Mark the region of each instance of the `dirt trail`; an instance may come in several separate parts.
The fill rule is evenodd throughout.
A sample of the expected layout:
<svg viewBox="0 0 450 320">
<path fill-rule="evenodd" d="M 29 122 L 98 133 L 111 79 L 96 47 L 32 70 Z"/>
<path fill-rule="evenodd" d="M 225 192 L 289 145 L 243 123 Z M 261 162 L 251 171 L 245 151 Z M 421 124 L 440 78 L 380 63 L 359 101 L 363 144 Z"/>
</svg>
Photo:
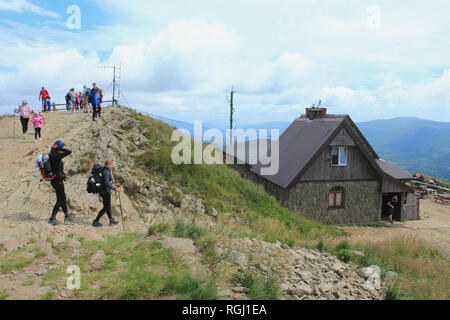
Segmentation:
<svg viewBox="0 0 450 320">
<path fill-rule="evenodd" d="M 349 240 L 357 242 L 375 242 L 398 238 L 403 238 L 422 239 L 432 247 L 438 249 L 441 254 L 450 260 L 450 204 L 435 203 L 434 199 L 427 198 L 420 201 L 420 214 L 421 220 L 413 221 L 408 221 L 404 223 L 397 222 L 392 226 L 385 228 L 347 227 L 344 229 L 352 234 Z"/>
<path fill-rule="evenodd" d="M 35 167 L 35 161 L 38 154 L 50 152 L 51 144 L 60 139 L 75 153 L 64 160 L 66 172 L 78 165 L 80 156 L 87 151 L 98 150 L 102 157 L 109 157 L 106 145 L 102 151 L 91 139 L 93 133 L 102 129 L 110 120 L 121 121 L 120 110 L 113 118 L 111 110 L 104 110 L 102 119 L 94 123 L 91 119 L 91 114 L 64 112 L 45 114 L 46 123 L 42 130 L 42 141 L 34 142 L 34 129 L 30 125 L 27 140 L 22 137 L 19 118 L 5 118 L 0 121 L 0 161 L 3 165 L 0 168 L 0 254 L 4 255 L 17 249 L 35 247 L 47 254 L 37 259 L 31 253 L 27 253 L 35 262 L 25 267 L 22 272 L 14 271 L 0 274 L 0 290 L 6 290 L 9 295 L 8 299 L 39 299 L 50 289 L 41 286 L 43 276 L 52 268 L 65 264 L 51 249 L 49 239 L 54 243 L 64 245 L 72 235 L 89 240 L 104 240 L 107 236 L 122 232 L 122 225 L 96 229 L 90 224 L 101 207 L 98 197 L 87 194 L 85 190 L 86 174 L 76 173 L 68 176 L 66 191 L 69 202 L 69 210 L 76 218 L 75 223 L 68 225 L 63 224 L 63 213 L 59 212 L 57 219 L 62 223 L 56 227 L 50 226 L 47 222 L 56 197 L 49 183 L 41 180 L 40 173 Z M 142 232 L 147 229 L 144 223 L 130 214 L 127 224 L 128 230 Z M 124 193 L 122 200 L 127 211 L 134 213 L 128 197 Z M 108 139 L 111 135 L 105 132 L 100 139 Z M 113 196 L 113 211 L 117 204 L 117 199 Z M 67 297 L 68 293 L 62 292 L 62 296 Z M 14 120 L 16 128 L 14 135 Z"/>
</svg>

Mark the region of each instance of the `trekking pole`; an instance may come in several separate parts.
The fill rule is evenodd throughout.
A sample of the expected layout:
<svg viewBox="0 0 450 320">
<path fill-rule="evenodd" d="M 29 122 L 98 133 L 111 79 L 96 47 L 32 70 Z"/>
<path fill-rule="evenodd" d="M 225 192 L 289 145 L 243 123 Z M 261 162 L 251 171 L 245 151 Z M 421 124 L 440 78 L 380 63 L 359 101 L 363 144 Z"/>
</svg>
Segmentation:
<svg viewBox="0 0 450 320">
<path fill-rule="evenodd" d="M 121 212 L 121 216 L 123 228 L 123 231 L 125 231 L 124 220 L 123 214 L 123 210 L 122 205 L 120 192 L 118 192 L 119 196 L 119 200 Z"/>
</svg>

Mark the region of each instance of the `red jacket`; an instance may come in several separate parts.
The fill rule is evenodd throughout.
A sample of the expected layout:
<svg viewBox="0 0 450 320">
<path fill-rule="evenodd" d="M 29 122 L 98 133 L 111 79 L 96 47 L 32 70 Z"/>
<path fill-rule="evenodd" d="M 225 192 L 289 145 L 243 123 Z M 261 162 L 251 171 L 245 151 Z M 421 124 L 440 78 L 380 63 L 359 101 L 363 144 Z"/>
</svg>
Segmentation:
<svg viewBox="0 0 450 320">
<path fill-rule="evenodd" d="M 45 90 L 41 90 L 40 95 L 40 99 L 48 99 L 49 95 L 49 93 Z"/>
</svg>

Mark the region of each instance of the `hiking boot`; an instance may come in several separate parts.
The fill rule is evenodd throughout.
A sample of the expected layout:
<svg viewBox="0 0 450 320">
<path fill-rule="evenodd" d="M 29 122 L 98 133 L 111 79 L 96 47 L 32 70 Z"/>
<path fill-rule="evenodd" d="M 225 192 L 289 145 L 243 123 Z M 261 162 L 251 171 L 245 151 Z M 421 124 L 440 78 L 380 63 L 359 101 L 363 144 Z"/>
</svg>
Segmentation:
<svg viewBox="0 0 450 320">
<path fill-rule="evenodd" d="M 74 222 L 74 218 L 73 215 L 69 214 L 65 217 L 65 223 L 70 222 Z"/>
<path fill-rule="evenodd" d="M 92 225 L 97 228 L 101 228 L 103 226 L 100 222 L 96 221 L 95 222 L 94 220 Z"/>
<path fill-rule="evenodd" d="M 113 226 L 119 224 L 119 222 L 113 219 L 111 220 L 110 221 L 110 226 Z"/>
<path fill-rule="evenodd" d="M 57 226 L 58 225 L 58 221 L 55 219 L 49 219 L 48 223 L 53 226 Z"/>
</svg>

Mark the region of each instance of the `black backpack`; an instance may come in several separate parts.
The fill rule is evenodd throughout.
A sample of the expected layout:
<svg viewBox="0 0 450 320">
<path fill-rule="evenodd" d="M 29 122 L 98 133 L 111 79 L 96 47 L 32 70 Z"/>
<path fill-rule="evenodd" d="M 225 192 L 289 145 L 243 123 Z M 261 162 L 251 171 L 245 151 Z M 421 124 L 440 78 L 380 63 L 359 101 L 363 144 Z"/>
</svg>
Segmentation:
<svg viewBox="0 0 450 320">
<path fill-rule="evenodd" d="M 70 100 L 71 102 L 71 97 L 69 92 L 65 97 L 66 102 L 67 104 Z"/>
<path fill-rule="evenodd" d="M 93 168 L 90 176 L 87 183 L 87 192 L 91 194 L 98 194 L 105 190 L 106 187 L 104 183 L 103 175 L 104 167 L 97 164 L 96 163 Z"/>
</svg>

